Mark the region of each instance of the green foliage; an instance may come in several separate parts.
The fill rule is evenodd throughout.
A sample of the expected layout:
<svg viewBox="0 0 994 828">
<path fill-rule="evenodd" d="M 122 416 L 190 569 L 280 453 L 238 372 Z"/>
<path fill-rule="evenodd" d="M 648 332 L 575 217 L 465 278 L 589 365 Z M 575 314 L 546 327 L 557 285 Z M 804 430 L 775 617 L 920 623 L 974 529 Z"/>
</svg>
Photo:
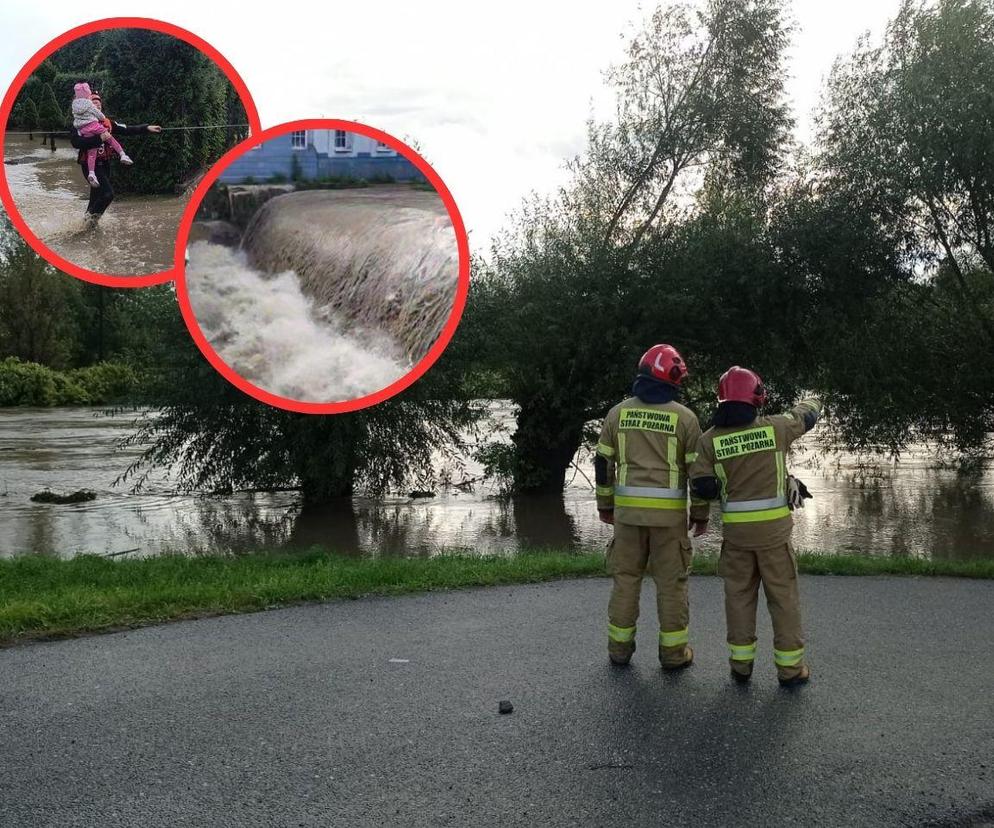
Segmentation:
<svg viewBox="0 0 994 828">
<path fill-rule="evenodd" d="M 607 74 L 617 96 L 617 118 L 605 124 L 590 123 L 587 153 L 572 163 L 572 180 L 552 199 L 533 198 L 522 206 L 510 231 L 496 241 L 489 260 L 477 262 L 465 326 L 479 343 L 484 364 L 505 379 L 511 400 L 519 406 L 512 463 L 501 448 L 491 457 L 513 473 L 517 491 L 557 491 L 589 425 L 627 392 L 640 353 L 657 341 L 673 342 L 714 374 L 720 361 L 742 343 L 766 366 L 781 365 L 796 335 L 789 329 L 783 341 L 761 349 L 736 322 L 728 292 L 769 319 L 794 303 L 795 290 L 772 306 L 763 303 L 784 283 L 763 230 L 764 192 L 780 170 L 791 123 L 783 98 L 783 52 L 788 42 L 781 1 L 722 0 L 699 9 L 685 3 L 658 7 L 628 44 L 626 59 Z M 704 183 L 707 195 L 686 220 L 686 196 Z M 702 298 L 717 317 L 701 314 Z"/>
<path fill-rule="evenodd" d="M 51 86 L 47 83 L 42 87 L 41 100 L 38 109 L 40 128 L 46 131 L 60 131 L 67 128 L 68 118 L 68 107 L 60 106 Z"/>
<path fill-rule="evenodd" d="M 96 405 L 138 401 L 139 377 L 130 365 L 106 363 L 65 371 L 57 371 L 45 366 L 9 357 L 0 361 L 0 406 L 27 406 L 38 407 Z"/>
<path fill-rule="evenodd" d="M 874 442 L 896 452 L 916 436 L 952 443 L 958 448 L 983 452 L 994 429 L 994 364 L 985 357 L 994 346 L 994 105 L 989 81 L 994 71 L 994 6 L 973 0 L 942 0 L 933 4 L 903 3 L 881 46 L 864 40 L 852 57 L 836 65 L 820 120 L 820 144 L 810 201 L 812 239 L 800 237 L 800 245 L 854 292 L 833 302 L 849 308 L 822 357 L 824 382 L 835 391 L 839 434 L 846 444 L 860 446 Z M 876 264 L 867 268 L 867 259 L 845 264 L 847 237 L 838 234 L 831 241 L 841 252 L 823 253 L 830 240 L 816 229 L 821 216 L 844 234 L 851 226 L 885 254 L 873 253 Z M 859 287 L 861 276 L 870 287 Z"/>
<path fill-rule="evenodd" d="M 114 80 L 113 98 L 104 100 L 105 112 L 127 122 L 152 122 L 174 127 L 225 124 L 230 113 L 229 84 L 220 69 L 205 55 L 195 48 L 173 37 L 143 29 L 119 29 L 105 32 L 99 63 Z M 132 141 L 136 165 L 122 169 L 119 181 L 122 189 L 146 193 L 175 192 L 186 178 L 209 165 L 227 149 L 228 136 L 224 128 L 173 131 Z M 245 122 L 244 111 L 236 122 Z"/>
<path fill-rule="evenodd" d="M 38 66 L 34 73 L 43 84 L 52 85 L 58 73 L 58 69 L 51 59 L 47 59 Z"/>
<path fill-rule="evenodd" d="M 0 274 L 0 355 L 11 355 L 27 361 L 47 364 L 57 368 L 66 366 L 71 363 L 76 326 L 74 314 L 79 298 L 77 281 L 51 267 L 33 252 L 19 235 L 12 231 L 5 217 L 0 225 L 0 242 L 4 246 Z"/>
<path fill-rule="evenodd" d="M 12 356 L 0 361 L 0 406 L 35 406 L 40 407 L 62 405 L 85 405 L 91 402 L 84 389 L 74 382 L 65 374 L 34 363 L 22 362 Z"/>
<path fill-rule="evenodd" d="M 68 113 L 75 83 L 84 80 L 101 95 L 104 114 L 127 123 L 156 123 L 169 126 L 244 124 L 248 119 L 236 91 L 218 67 L 201 51 L 171 36 L 144 29 L 132 28 L 102 31 L 80 39 L 60 49 L 27 80 L 17 99 L 23 105 L 11 120 L 23 129 L 66 130 L 69 124 Z M 123 192 L 174 193 L 193 175 L 213 163 L 224 151 L 246 136 L 246 128 L 225 128 L 166 132 L 129 141 L 126 147 L 137 163 L 115 173 L 115 188 Z M 27 102 L 33 101 L 38 112 L 31 127 Z"/>
</svg>

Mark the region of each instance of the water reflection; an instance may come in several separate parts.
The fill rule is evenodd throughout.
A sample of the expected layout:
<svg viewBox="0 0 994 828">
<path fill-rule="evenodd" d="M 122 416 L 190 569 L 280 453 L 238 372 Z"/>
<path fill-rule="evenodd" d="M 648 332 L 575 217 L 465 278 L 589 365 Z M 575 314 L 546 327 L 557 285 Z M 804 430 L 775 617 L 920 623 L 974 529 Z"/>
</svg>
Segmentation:
<svg viewBox="0 0 994 828">
<path fill-rule="evenodd" d="M 103 417 L 88 409 L 0 409 L 0 556 L 29 552 L 66 557 L 85 552 L 109 555 L 153 555 L 168 551 L 206 553 L 220 550 L 301 549 L 318 546 L 354 554 L 427 556 L 450 550 L 502 554 L 525 547 L 604 548 L 612 529 L 598 521 L 593 491 L 581 477 L 573 481 L 561 498 L 516 498 L 508 502 L 495 499 L 486 485 L 469 492 L 451 487 L 434 498 L 412 500 L 406 497 L 362 498 L 319 508 L 303 508 L 295 492 L 245 493 L 219 498 L 177 494 L 167 473 L 156 473 L 140 495 L 111 484 L 137 452 L 116 450 L 117 441 L 130 432 L 131 417 Z M 815 496 L 796 517 L 795 540 L 797 547 L 828 552 L 956 558 L 994 557 L 994 469 L 966 475 L 939 466 L 927 453 L 911 453 L 899 465 L 867 470 L 845 455 L 828 464 L 811 452 L 795 455 L 791 466 L 805 481 Z M 94 502 L 71 505 L 35 504 L 28 498 L 47 486 L 55 490 L 92 489 L 99 495 Z M 697 544 L 702 552 L 716 552 L 721 536 L 715 529 Z M 467 462 L 465 475 L 476 478 L 480 471 Z"/>
</svg>

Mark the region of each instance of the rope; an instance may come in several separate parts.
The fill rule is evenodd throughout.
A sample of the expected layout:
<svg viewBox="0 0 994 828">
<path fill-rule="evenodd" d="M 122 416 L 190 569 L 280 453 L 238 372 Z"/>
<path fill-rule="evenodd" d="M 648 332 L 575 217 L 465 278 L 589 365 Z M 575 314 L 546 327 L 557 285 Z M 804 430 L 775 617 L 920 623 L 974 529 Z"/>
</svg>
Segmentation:
<svg viewBox="0 0 994 828">
<path fill-rule="evenodd" d="M 249 124 L 221 124 L 219 125 L 175 126 L 173 127 L 161 127 L 161 131 L 178 131 L 208 129 L 219 129 L 245 127 L 249 127 Z M 32 131 L 5 131 L 4 135 L 40 135 L 69 136 L 73 133 L 69 131 L 53 131 L 38 128 Z"/>
</svg>

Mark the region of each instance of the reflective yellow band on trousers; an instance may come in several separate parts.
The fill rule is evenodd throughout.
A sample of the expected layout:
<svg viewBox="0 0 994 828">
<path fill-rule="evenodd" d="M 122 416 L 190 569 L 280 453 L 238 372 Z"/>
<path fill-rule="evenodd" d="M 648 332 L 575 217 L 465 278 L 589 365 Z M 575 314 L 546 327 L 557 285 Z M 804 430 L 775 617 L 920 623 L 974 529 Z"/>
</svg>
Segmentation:
<svg viewBox="0 0 994 828">
<path fill-rule="evenodd" d="M 636 632 L 636 627 L 619 627 L 609 623 L 608 626 L 609 638 L 614 641 L 622 643 L 632 641 Z"/>
<path fill-rule="evenodd" d="M 783 651 L 774 649 L 774 656 L 776 665 L 785 667 L 796 666 L 803 660 L 804 654 L 804 647 L 798 649 L 789 651 Z"/>
<path fill-rule="evenodd" d="M 757 642 L 746 645 L 739 645 L 729 644 L 730 658 L 735 661 L 754 661 L 757 648 Z"/>
<path fill-rule="evenodd" d="M 603 497 L 611 497 L 614 493 L 614 486 L 601 486 L 599 485 L 595 487 L 596 495 Z"/>
<path fill-rule="evenodd" d="M 685 628 L 681 630 L 671 631 L 659 631 L 659 642 L 662 647 L 673 647 L 687 644 L 689 640 L 689 628 Z"/>
<path fill-rule="evenodd" d="M 615 495 L 615 505 L 622 507 L 674 510 L 681 510 L 686 508 L 686 499 L 671 499 L 644 497 L 621 496 Z"/>
<path fill-rule="evenodd" d="M 609 445 L 599 442 L 596 449 L 597 453 L 603 456 L 608 457 L 613 457 L 615 453 L 614 449 Z"/>
<path fill-rule="evenodd" d="M 724 512 L 722 517 L 723 523 L 744 523 L 768 521 L 774 520 L 789 516 L 791 510 L 786 506 L 776 508 L 749 512 Z"/>
</svg>

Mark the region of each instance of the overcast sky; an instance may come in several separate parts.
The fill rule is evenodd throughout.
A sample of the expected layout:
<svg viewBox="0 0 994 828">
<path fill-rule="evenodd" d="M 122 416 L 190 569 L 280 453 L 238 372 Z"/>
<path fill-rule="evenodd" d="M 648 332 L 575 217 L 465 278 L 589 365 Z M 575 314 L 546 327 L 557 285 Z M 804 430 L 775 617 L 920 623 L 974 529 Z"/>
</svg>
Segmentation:
<svg viewBox="0 0 994 828">
<path fill-rule="evenodd" d="M 230 4 L 188 0 L 161 2 L 105 0 L 98 3 L 49 1 L 2 4 L 0 30 L 5 33 L 0 62 L 0 79 L 5 89 L 29 57 L 46 42 L 70 28 L 98 17 L 139 16 L 163 19 L 187 29 L 213 44 L 239 71 L 252 92 L 264 127 L 301 117 L 341 117 L 362 121 L 402 137 L 413 136 L 454 194 L 476 244 L 483 243 L 529 190 L 550 191 L 562 178 L 562 162 L 583 148 L 585 121 L 591 111 L 609 113 L 612 99 L 605 93 L 601 71 L 621 56 L 624 32 L 642 16 L 638 2 L 586 3 L 540 0 L 505 0 L 499 3 L 402 1 L 245 4 L 237 15 Z M 790 91 L 802 141 L 810 136 L 810 115 L 835 56 L 852 49 L 859 34 L 867 30 L 880 34 L 900 0 L 793 0 L 798 29 L 791 53 Z M 120 113 L 110 103 L 109 112 L 122 119 L 155 120 L 155 113 Z"/>
</svg>

